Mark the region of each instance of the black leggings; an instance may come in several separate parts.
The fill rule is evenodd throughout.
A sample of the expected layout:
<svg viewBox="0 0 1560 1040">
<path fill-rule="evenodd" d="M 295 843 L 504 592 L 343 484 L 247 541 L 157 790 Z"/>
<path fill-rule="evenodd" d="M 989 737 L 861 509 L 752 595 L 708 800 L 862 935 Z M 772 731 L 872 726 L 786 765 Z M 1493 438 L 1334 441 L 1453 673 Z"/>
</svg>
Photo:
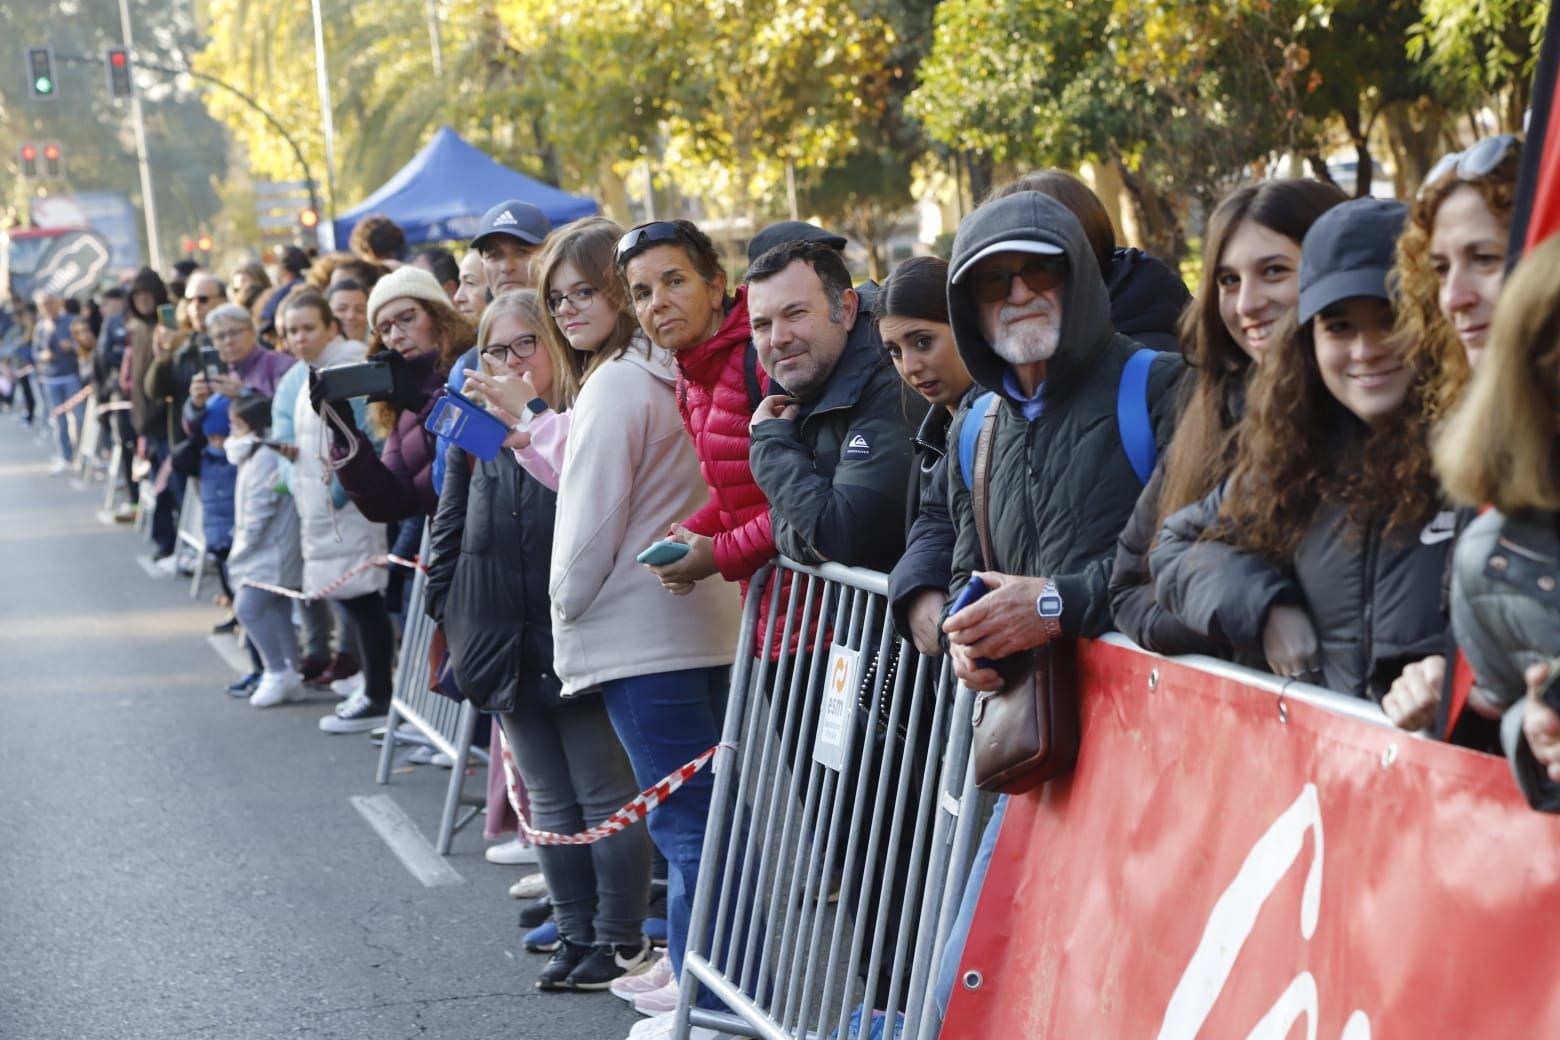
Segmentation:
<svg viewBox="0 0 1560 1040">
<path fill-rule="evenodd" d="M 387 708 L 392 697 L 392 660 L 394 653 L 394 636 L 383 593 L 375 592 L 354 598 L 336 601 L 357 631 L 366 696 L 376 706 Z"/>
</svg>

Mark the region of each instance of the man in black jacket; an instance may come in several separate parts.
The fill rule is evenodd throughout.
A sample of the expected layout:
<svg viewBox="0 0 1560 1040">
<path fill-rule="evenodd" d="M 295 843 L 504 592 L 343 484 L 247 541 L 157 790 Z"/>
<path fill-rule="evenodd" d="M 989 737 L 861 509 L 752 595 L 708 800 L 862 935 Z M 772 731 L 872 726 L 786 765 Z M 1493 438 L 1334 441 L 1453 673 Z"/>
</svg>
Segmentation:
<svg viewBox="0 0 1560 1040">
<path fill-rule="evenodd" d="M 750 461 L 754 479 L 770 501 L 774 542 L 782 554 L 809 565 L 826 561 L 887 571 L 903 551 L 903 521 L 912 454 L 912 436 L 927 405 L 905 386 L 887 360 L 838 251 L 819 241 L 793 241 L 767 251 L 747 272 L 749 318 L 759 361 L 783 391 L 762 400 L 752 415 Z"/>
<path fill-rule="evenodd" d="M 1123 441 L 1120 389 L 1128 362 L 1142 347 L 1113 329 L 1107 288 L 1081 225 L 1065 206 L 1040 192 L 1022 192 L 987 202 L 958 228 L 950 270 L 949 309 L 956 345 L 973 377 L 996 394 L 988 508 L 992 559 L 983 560 L 969 485 L 961 464 L 949 458 L 949 503 L 956 530 L 953 595 L 978 571 L 991 592 L 945 621 L 956 672 L 973 689 L 996 689 L 1001 683 L 995 670 L 974 665 L 977 658 L 997 660 L 1065 636 L 1096 636 L 1110 629 L 1108 582 L 1115 542 L 1142 488 Z M 1184 367 L 1178 356 L 1160 353 L 1147 364 L 1146 407 L 1155 445 L 1168 445 L 1175 417 L 1175 385 Z M 967 410 L 955 419 L 948 443 L 954 448 L 971 413 Z"/>
</svg>

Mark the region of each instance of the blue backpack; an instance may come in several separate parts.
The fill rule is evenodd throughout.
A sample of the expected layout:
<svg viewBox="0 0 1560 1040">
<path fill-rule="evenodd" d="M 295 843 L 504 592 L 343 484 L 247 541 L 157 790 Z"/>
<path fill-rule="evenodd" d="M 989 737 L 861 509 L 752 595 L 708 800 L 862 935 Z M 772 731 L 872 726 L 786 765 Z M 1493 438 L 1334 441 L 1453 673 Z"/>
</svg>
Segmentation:
<svg viewBox="0 0 1560 1040">
<path fill-rule="evenodd" d="M 1140 348 L 1128 359 L 1118 388 L 1117 409 L 1118 428 L 1127 457 L 1141 485 L 1146 485 L 1157 462 L 1157 450 L 1148 402 L 1148 373 L 1158 352 L 1147 348 Z M 987 392 L 972 402 L 961 428 L 958 449 L 960 471 L 966 488 L 971 488 L 975 449 L 981 427 L 996 398 L 995 393 Z"/>
</svg>

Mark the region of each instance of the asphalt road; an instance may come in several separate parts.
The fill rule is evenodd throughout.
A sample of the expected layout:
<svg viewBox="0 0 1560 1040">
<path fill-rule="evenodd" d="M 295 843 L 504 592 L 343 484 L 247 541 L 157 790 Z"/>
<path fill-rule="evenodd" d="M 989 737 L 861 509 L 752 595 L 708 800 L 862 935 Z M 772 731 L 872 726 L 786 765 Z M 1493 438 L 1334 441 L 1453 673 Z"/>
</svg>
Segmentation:
<svg viewBox="0 0 1560 1040">
<path fill-rule="evenodd" d="M 187 580 L 152 579 L 134 559 L 148 547 L 128 526 L 104 526 L 95 514 L 101 492 L 47 476 L 47 451 L 8 414 L 0 414 L 0 1039 L 13 1040 L 249 1040 L 253 1038 L 608 1040 L 624 1037 L 637 1016 L 611 995 L 540 994 L 531 985 L 545 958 L 520 951 L 515 902 L 505 892 L 519 870 L 485 863 L 479 820 L 457 835 L 447 863 L 459 880 L 428 888 L 408 871 L 349 799 L 388 795 L 430 840 L 435 833 L 447 771 L 413 766 L 382 788 L 373 782 L 377 751 L 364 736 L 328 736 L 316 728 L 333 697 L 259 712 L 221 692 L 234 671 L 206 641 L 210 626 L 222 616 L 208 598 L 190 599 Z"/>
</svg>

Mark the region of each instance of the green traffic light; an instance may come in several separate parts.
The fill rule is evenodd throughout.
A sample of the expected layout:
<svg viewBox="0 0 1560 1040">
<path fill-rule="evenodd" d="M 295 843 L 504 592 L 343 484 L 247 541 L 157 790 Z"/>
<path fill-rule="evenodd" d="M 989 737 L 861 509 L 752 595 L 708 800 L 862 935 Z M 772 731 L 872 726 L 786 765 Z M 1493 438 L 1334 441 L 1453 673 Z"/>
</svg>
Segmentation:
<svg viewBox="0 0 1560 1040">
<path fill-rule="evenodd" d="M 35 82 L 34 86 L 36 93 L 43 95 L 53 94 L 53 81 L 46 77 L 39 77 Z"/>
</svg>

